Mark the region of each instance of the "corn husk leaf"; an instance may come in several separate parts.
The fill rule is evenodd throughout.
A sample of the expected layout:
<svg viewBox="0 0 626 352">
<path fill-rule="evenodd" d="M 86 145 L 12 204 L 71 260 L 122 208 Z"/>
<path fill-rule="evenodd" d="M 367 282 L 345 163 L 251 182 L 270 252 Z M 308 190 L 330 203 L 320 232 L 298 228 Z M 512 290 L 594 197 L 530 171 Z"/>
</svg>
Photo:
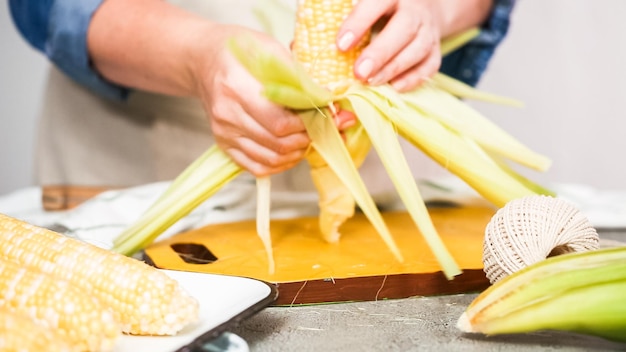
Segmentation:
<svg viewBox="0 0 626 352">
<path fill-rule="evenodd" d="M 275 263 L 273 255 L 272 241 L 270 229 L 270 207 L 271 201 L 270 197 L 271 185 L 271 178 L 267 176 L 265 177 L 259 177 L 256 179 L 257 187 L 257 193 L 256 226 L 257 234 L 262 242 L 267 255 L 268 265 L 268 270 L 269 274 L 273 274 L 275 271 Z"/>
<path fill-rule="evenodd" d="M 115 239 L 112 250 L 126 255 L 131 255 L 150 244 L 163 232 L 214 194 L 222 187 L 233 179 L 243 171 L 238 165 L 217 146 L 213 146 L 209 149 L 173 181 L 167 191 L 134 223 Z"/>
<path fill-rule="evenodd" d="M 542 330 L 562 330 L 594 335 L 617 341 L 626 341 L 626 261 L 626 246 L 580 253 L 572 253 L 550 258 L 527 267 L 499 281 L 482 293 L 470 304 L 457 323 L 457 327 L 463 331 L 490 335 L 532 332 Z"/>
<path fill-rule="evenodd" d="M 519 108 L 524 105 L 521 101 L 507 97 L 502 96 L 482 91 L 470 86 L 465 83 L 450 77 L 440 72 L 434 75 L 430 80 L 431 84 L 448 93 L 460 98 L 480 101 Z"/>
<path fill-rule="evenodd" d="M 439 119 L 441 123 L 460 134 L 472 139 L 486 149 L 523 165 L 537 170 L 544 171 L 550 166 L 550 159 L 533 151 L 518 141 L 500 127 L 484 117 L 475 110 L 452 95 L 429 84 L 424 84 L 421 88 L 402 96 L 403 100 L 410 106 L 425 112 L 429 116 Z M 379 87 L 385 94 L 392 94 L 389 87 Z"/>
<path fill-rule="evenodd" d="M 381 111 L 375 108 L 370 102 L 378 97 L 363 87 L 353 89 L 358 93 L 348 94 L 347 98 L 350 102 L 361 123 L 365 128 L 377 152 L 409 213 L 425 239 L 431 250 L 441 265 L 444 273 L 449 280 L 460 274 L 461 270 L 447 249 L 436 231 L 404 155 L 394 126 Z"/>
<path fill-rule="evenodd" d="M 475 38 L 480 34 L 480 30 L 477 28 L 472 28 L 470 29 L 445 38 L 441 41 L 440 50 L 443 57 L 461 47 Z"/>
<path fill-rule="evenodd" d="M 236 37 L 229 42 L 229 48 L 242 65 L 259 81 L 264 88 L 264 94 L 270 100 L 282 105 L 296 110 L 311 109 L 328 106 L 335 98 L 331 92 L 317 84 L 306 72 L 304 68 L 296 62 L 287 62 L 279 58 L 275 54 L 262 49 L 256 41 L 247 37 Z"/>
<path fill-rule="evenodd" d="M 406 104 L 399 95 L 389 94 L 389 88 L 371 87 L 370 90 L 378 95 L 379 99 L 370 100 L 379 110 L 384 111 L 386 115 L 397 127 L 400 134 L 414 145 L 419 148 L 441 165 L 462 179 L 485 198 L 497 206 L 502 206 L 512 199 L 535 194 L 535 192 L 519 182 L 506 171 L 501 168 L 475 141 L 457 132 L 450 129 L 439 121 Z"/>
</svg>

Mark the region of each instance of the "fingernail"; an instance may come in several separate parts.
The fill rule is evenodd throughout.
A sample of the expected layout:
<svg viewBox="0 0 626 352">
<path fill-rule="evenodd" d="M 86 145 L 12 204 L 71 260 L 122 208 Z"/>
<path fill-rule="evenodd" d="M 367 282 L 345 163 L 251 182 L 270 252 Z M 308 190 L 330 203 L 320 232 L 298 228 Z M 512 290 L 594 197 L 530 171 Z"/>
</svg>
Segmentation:
<svg viewBox="0 0 626 352">
<path fill-rule="evenodd" d="M 352 44 L 354 40 L 354 35 L 352 32 L 348 31 L 349 32 L 344 33 L 339 39 L 337 44 L 340 51 L 345 51 L 349 49 L 349 48 Z"/>
<path fill-rule="evenodd" d="M 356 71 L 357 71 L 357 75 L 361 78 L 368 78 L 371 73 L 372 73 L 373 67 L 373 62 L 371 59 L 367 58 L 362 61 L 359 64 Z"/>
</svg>

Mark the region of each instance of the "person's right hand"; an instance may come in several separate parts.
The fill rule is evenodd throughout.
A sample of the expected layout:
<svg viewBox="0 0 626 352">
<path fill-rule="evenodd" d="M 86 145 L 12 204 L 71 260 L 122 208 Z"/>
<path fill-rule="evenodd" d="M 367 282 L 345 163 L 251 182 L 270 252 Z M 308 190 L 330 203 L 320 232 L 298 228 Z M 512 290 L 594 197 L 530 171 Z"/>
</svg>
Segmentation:
<svg viewBox="0 0 626 352">
<path fill-rule="evenodd" d="M 304 158 L 310 142 L 303 123 L 295 113 L 269 101 L 262 95 L 262 87 L 235 58 L 227 48 L 226 43 L 228 39 L 243 33 L 252 37 L 266 48 L 271 49 L 289 61 L 290 56 L 287 50 L 270 37 L 235 26 L 220 26 L 220 39 L 213 38 L 210 42 L 211 49 L 203 55 L 196 56 L 196 76 L 198 93 L 209 116 L 212 129 L 217 144 L 238 164 L 256 176 L 264 176 L 277 173 L 293 167 Z"/>
</svg>

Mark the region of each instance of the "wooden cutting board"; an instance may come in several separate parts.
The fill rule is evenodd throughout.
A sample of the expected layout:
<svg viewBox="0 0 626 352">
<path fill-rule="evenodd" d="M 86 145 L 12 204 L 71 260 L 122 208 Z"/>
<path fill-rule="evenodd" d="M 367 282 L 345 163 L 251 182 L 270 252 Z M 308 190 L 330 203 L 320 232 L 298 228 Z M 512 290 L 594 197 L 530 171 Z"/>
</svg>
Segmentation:
<svg viewBox="0 0 626 352">
<path fill-rule="evenodd" d="M 342 238 L 338 243 L 327 243 L 319 236 L 317 217 L 271 221 L 271 229 L 276 270 L 274 274 L 269 273 L 267 256 L 261 241 L 257 236 L 255 220 L 212 225 L 176 235 L 152 245 L 145 250 L 146 259 L 158 268 L 248 277 L 272 283 L 278 287 L 279 296 L 274 305 L 308 304 L 330 302 L 375 300 L 416 296 L 460 293 L 481 291 L 489 285 L 482 268 L 482 250 L 485 227 L 495 212 L 494 208 L 479 206 L 430 208 L 431 218 L 441 237 L 464 273 L 448 281 L 407 212 L 391 212 L 382 214 L 404 258 L 404 262 L 398 262 L 363 214 L 357 214 L 341 227 Z"/>
</svg>

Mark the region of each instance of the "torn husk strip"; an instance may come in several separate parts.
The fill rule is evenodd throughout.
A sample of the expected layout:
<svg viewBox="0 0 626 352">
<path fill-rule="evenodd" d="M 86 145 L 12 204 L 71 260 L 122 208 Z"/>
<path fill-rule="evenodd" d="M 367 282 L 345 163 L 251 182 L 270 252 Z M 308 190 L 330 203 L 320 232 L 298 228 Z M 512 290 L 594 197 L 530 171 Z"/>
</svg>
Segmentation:
<svg viewBox="0 0 626 352">
<path fill-rule="evenodd" d="M 478 36 L 480 34 L 480 30 L 477 28 L 473 28 L 445 38 L 443 39 L 440 45 L 440 51 L 442 56 L 445 56 L 450 53 L 461 47 Z"/>
<path fill-rule="evenodd" d="M 357 95 L 349 95 L 348 99 L 360 121 L 368 133 L 372 142 L 400 196 L 407 209 L 441 266 L 446 278 L 451 279 L 455 276 L 461 274 L 460 268 L 448 251 L 438 234 L 432 222 L 425 204 L 413 177 L 409 166 L 404 156 L 394 127 L 388 119 L 367 100 Z"/>
<path fill-rule="evenodd" d="M 257 233 L 262 242 L 267 255 L 268 265 L 268 270 L 271 275 L 275 272 L 275 263 L 273 255 L 271 234 L 270 229 L 270 206 L 271 202 L 270 198 L 271 184 L 271 180 L 269 176 L 264 177 L 259 177 L 256 179 L 257 193 L 257 202 L 256 225 Z"/>
<path fill-rule="evenodd" d="M 372 88 L 359 90 L 358 94 L 362 95 L 380 111 L 384 112 L 397 128 L 400 134 L 413 144 L 418 147 L 433 159 L 469 184 L 473 188 L 488 200 L 497 206 L 502 206 L 510 200 L 535 193 L 504 170 L 472 139 L 451 130 L 437 120 L 406 104 L 399 95 L 390 94 L 390 88 L 381 92 L 378 86 Z"/>
<path fill-rule="evenodd" d="M 439 72 L 434 75 L 430 80 L 431 83 L 443 90 L 459 98 L 475 100 L 502 105 L 506 105 L 514 107 L 522 107 L 523 103 L 518 100 L 509 98 L 478 90 L 473 87 Z"/>
</svg>

